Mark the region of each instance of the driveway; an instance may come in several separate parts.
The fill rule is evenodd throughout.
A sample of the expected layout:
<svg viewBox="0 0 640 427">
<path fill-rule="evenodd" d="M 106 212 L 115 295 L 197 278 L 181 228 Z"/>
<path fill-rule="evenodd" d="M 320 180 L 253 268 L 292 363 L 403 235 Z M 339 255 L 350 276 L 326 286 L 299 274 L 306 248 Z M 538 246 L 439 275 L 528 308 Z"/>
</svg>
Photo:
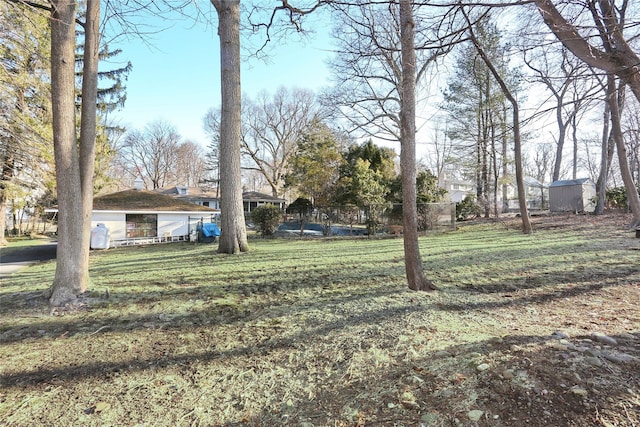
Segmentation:
<svg viewBox="0 0 640 427">
<path fill-rule="evenodd" d="M 57 242 L 44 241 L 40 244 L 17 248 L 0 248 L 0 283 L 11 274 L 28 265 L 39 262 L 51 260 L 56 258 Z"/>
</svg>

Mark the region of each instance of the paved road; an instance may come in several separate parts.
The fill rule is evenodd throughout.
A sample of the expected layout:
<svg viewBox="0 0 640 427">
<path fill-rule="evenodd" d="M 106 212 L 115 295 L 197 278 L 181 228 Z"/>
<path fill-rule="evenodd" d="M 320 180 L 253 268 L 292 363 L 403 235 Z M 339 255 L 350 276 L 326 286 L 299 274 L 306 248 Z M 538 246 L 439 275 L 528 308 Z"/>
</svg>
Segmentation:
<svg viewBox="0 0 640 427">
<path fill-rule="evenodd" d="M 27 265 L 43 261 L 51 260 L 56 258 L 57 242 L 42 241 L 44 242 L 41 244 L 19 248 L 0 248 L 0 283 L 11 274 L 17 271 Z"/>
</svg>

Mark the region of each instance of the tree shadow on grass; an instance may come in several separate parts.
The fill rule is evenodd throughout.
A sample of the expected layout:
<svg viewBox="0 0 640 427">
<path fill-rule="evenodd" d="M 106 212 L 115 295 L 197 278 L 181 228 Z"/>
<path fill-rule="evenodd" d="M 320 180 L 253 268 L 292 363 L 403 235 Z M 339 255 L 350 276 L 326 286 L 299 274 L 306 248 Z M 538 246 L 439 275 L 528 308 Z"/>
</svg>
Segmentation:
<svg viewBox="0 0 640 427">
<path fill-rule="evenodd" d="M 187 413 L 186 425 L 199 424 L 234 426 L 302 425 L 306 423 L 317 425 L 418 425 L 426 414 L 430 414 L 432 425 L 500 426 L 563 426 L 596 425 L 606 417 L 634 423 L 640 421 L 639 401 L 632 398 L 640 393 L 637 381 L 640 376 L 639 364 L 623 365 L 602 361 L 605 367 L 599 368 L 585 358 L 587 351 L 571 352 L 566 345 L 596 347 L 588 337 L 567 337 L 561 347 L 557 339 L 548 335 L 505 336 L 498 341 L 492 339 L 448 346 L 442 351 L 424 351 L 419 355 L 400 352 L 375 369 L 370 366 L 360 366 L 365 375 L 350 371 L 357 362 L 355 353 L 362 349 L 367 338 L 354 336 L 354 343 L 348 352 L 353 359 L 331 367 L 336 371 L 329 383 L 317 384 L 313 398 L 295 395 L 295 402 L 278 410 L 266 407 L 248 416 L 240 409 L 224 423 L 213 424 L 196 413 Z M 234 359 L 258 360 L 280 350 L 296 351 L 301 344 L 309 346 L 333 333 L 369 324 L 376 319 L 381 323 L 411 315 L 421 310 L 419 306 L 407 305 L 393 310 L 371 311 L 342 320 L 326 323 L 289 336 L 274 337 L 261 342 L 228 350 L 213 349 L 193 354 L 135 358 L 112 363 L 87 362 L 79 365 L 0 375 L 0 383 L 5 390 L 45 387 L 54 379 L 57 386 L 71 387 L 78 382 L 108 379 L 111 373 L 124 374 L 139 371 L 155 372 L 175 366 L 186 368 L 209 363 L 233 364 Z M 634 332 L 635 339 L 630 334 L 613 336 L 627 348 L 637 343 L 640 333 Z M 467 414 L 472 408 L 483 411 L 481 419 L 475 423 L 470 421 Z M 284 403 L 289 390 L 279 388 L 269 392 L 279 394 Z M 631 415 L 621 413 L 621 402 L 628 405 Z M 476 367 L 485 362 L 489 368 L 480 370 Z M 373 364 L 379 361 L 364 359 L 360 362 Z M 634 356 L 640 356 L 636 345 Z"/>
<path fill-rule="evenodd" d="M 136 293 L 131 295 L 118 295 L 116 291 L 110 299 L 99 296 L 95 298 L 90 297 L 85 307 L 80 307 L 79 313 L 53 317 L 47 316 L 46 303 L 41 291 L 30 291 L 11 294 L 2 298 L 0 313 L 6 317 L 39 313 L 38 320 L 20 324 L 7 323 L 0 327 L 1 340 L 5 343 L 19 342 L 29 339 L 40 338 L 63 333 L 67 336 L 90 333 L 102 327 L 112 332 L 124 332 L 148 329 L 150 324 L 165 330 L 179 330 L 203 326 L 211 327 L 235 324 L 254 320 L 259 317 L 267 319 L 290 313 L 301 314 L 333 308 L 338 311 L 349 303 L 396 296 L 406 289 L 387 284 L 384 276 L 364 288 L 360 287 L 350 288 L 349 283 L 353 279 L 348 273 L 345 277 L 327 276 L 327 285 L 323 288 L 321 278 L 301 282 L 295 278 L 284 278 L 266 285 L 228 286 L 214 287 L 206 285 L 170 289 L 164 292 L 153 291 Z M 610 276 L 610 281 L 568 286 L 564 282 L 544 283 L 545 288 L 535 293 L 519 292 L 507 292 L 498 299 L 475 301 L 455 302 L 456 295 L 446 288 L 438 292 L 444 295 L 449 293 L 454 298 L 441 298 L 449 302 L 428 302 L 424 309 L 449 312 L 464 312 L 478 310 L 488 310 L 558 301 L 594 293 L 604 288 L 629 285 Z M 84 312 L 95 312 L 101 309 L 105 314 L 83 316 Z M 154 306 L 164 304 L 165 309 L 160 312 L 153 310 Z M 131 313 L 133 307 L 137 307 L 135 313 Z M 399 281 L 398 277 L 387 277 Z"/>
<path fill-rule="evenodd" d="M 73 336 L 75 334 L 87 334 L 102 327 L 111 332 L 128 332 L 156 327 L 165 330 L 182 330 L 197 327 L 212 327 L 236 324 L 255 320 L 259 318 L 266 320 L 286 313 L 300 315 L 333 307 L 336 312 L 341 312 L 340 306 L 357 301 L 395 296 L 401 290 L 379 282 L 374 286 L 349 292 L 349 288 L 339 289 L 337 287 L 320 290 L 318 285 L 304 285 L 311 287 L 313 291 L 281 300 L 282 295 L 264 291 L 252 293 L 245 297 L 242 289 L 236 289 L 232 292 L 237 298 L 230 298 L 230 289 L 218 290 L 216 295 L 210 295 L 206 286 L 190 289 L 189 294 L 172 295 L 153 293 L 136 294 L 133 301 L 127 300 L 96 298 L 88 297 L 85 306 L 74 307 L 70 313 L 59 316 L 47 316 L 47 309 L 40 308 L 38 320 L 18 325 L 6 324 L 0 327 L 1 341 L 6 344 L 32 339 L 44 339 L 53 335 Z M 47 305 L 41 291 L 31 291 L 12 294 L 12 298 L 3 298 L 4 312 L 0 311 L 6 318 L 18 312 L 17 306 L 21 314 L 32 313 L 39 308 Z M 176 312 L 170 311 L 176 298 L 192 303 L 186 311 Z M 147 307 L 163 303 L 168 302 L 168 311 L 150 311 Z M 140 304 L 141 308 L 133 314 L 126 306 Z M 92 314 L 99 310 L 110 313 L 110 307 L 114 307 L 114 312 L 108 315 Z M 126 314 L 120 314 L 119 310 L 123 310 Z M 84 316 L 85 312 L 91 316 Z"/>
<path fill-rule="evenodd" d="M 212 360 L 247 356 L 260 357 L 274 350 L 289 347 L 293 348 L 293 343 L 307 341 L 310 336 L 321 337 L 333 331 L 376 321 L 383 321 L 400 315 L 423 310 L 420 305 L 411 304 L 391 309 L 387 308 L 376 311 L 366 311 L 326 323 L 319 327 L 307 329 L 302 333 L 284 337 L 276 337 L 254 345 L 242 347 L 231 350 L 215 350 L 194 354 L 143 359 L 133 359 L 115 363 L 100 363 L 88 362 L 79 366 L 74 366 L 50 369 L 45 368 L 30 372 L 4 374 L 0 376 L 0 384 L 4 387 L 24 387 L 45 382 L 53 378 L 64 381 L 74 382 L 101 375 L 102 372 L 117 371 L 131 371 L 162 367 L 177 364 L 189 364 L 195 362 L 206 362 Z"/>
</svg>

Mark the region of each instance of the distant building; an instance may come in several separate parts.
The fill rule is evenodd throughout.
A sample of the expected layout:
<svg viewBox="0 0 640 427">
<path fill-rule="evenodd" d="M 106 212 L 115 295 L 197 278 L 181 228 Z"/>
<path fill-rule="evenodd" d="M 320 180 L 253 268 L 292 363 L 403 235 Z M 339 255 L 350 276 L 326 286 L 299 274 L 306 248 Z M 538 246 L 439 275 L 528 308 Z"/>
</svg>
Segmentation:
<svg viewBox="0 0 640 427">
<path fill-rule="evenodd" d="M 155 192 L 140 190 L 126 190 L 118 192 L 95 197 L 91 221 L 92 228 L 100 225 L 108 230 L 109 234 L 110 246 L 157 243 L 164 242 L 189 240 L 190 236 L 195 229 L 198 222 L 210 223 L 215 221 L 219 214 L 219 210 L 192 203 Z"/>
<path fill-rule="evenodd" d="M 440 175 L 438 181 L 438 186 L 446 190 L 448 194 L 444 197 L 448 197 L 450 202 L 459 203 L 468 195 L 475 196 L 475 184 L 471 182 L 456 178 L 454 175 L 443 171 Z"/>
<path fill-rule="evenodd" d="M 204 189 L 197 187 L 190 187 L 179 185 L 167 187 L 154 190 L 155 192 L 176 198 L 176 199 L 215 209 L 219 209 L 219 197 L 217 193 L 212 191 L 205 191 Z"/>
<path fill-rule="evenodd" d="M 593 212 L 595 208 L 596 187 L 592 180 L 588 178 L 570 180 L 556 181 L 549 186 L 549 203 L 551 212 Z"/>
<path fill-rule="evenodd" d="M 285 208 L 286 200 L 281 198 L 277 198 L 267 194 L 251 191 L 253 192 L 244 192 L 242 196 L 245 215 L 249 214 L 253 210 L 259 206 L 263 205 L 270 204 L 274 205 L 278 207 L 282 210 Z"/>
<path fill-rule="evenodd" d="M 543 183 L 532 177 L 524 176 L 523 181 L 525 192 L 525 197 L 527 204 L 527 209 L 532 210 L 545 210 L 549 208 L 549 185 Z M 516 182 L 514 177 L 507 186 L 508 206 L 508 211 L 519 211 L 519 202 Z"/>
</svg>

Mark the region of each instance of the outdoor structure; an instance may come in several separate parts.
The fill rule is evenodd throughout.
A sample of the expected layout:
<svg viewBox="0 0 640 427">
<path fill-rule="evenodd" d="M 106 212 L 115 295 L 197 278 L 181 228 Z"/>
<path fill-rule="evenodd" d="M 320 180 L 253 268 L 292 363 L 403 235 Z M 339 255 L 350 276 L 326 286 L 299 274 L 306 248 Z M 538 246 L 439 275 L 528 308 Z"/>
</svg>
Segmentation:
<svg viewBox="0 0 640 427">
<path fill-rule="evenodd" d="M 191 203 L 165 195 L 143 190 L 127 190 L 113 193 L 94 198 L 94 208 L 92 213 L 91 224 L 92 228 L 100 226 L 107 228 L 109 235 L 109 246 L 114 246 L 157 243 L 176 241 L 188 241 L 196 229 L 199 222 L 206 223 L 215 222 L 219 215 L 219 210 Z"/>
<path fill-rule="evenodd" d="M 442 171 L 439 176 L 438 181 L 438 186 L 446 190 L 448 201 L 459 203 L 468 195 L 475 196 L 475 185 L 471 182 L 456 178 L 455 174 Z"/>
<path fill-rule="evenodd" d="M 582 178 L 580 179 L 557 181 L 550 184 L 549 189 L 549 207 L 551 212 L 593 212 L 595 208 L 596 187 L 592 180 L 588 178 Z"/>
<path fill-rule="evenodd" d="M 274 197 L 263 193 L 255 192 L 244 192 L 242 196 L 245 216 L 249 214 L 254 209 L 259 206 L 263 205 L 270 204 L 274 205 L 278 207 L 282 210 L 284 210 L 286 201 L 283 199 Z"/>
<path fill-rule="evenodd" d="M 154 190 L 156 192 L 173 197 L 179 200 L 215 209 L 219 209 L 219 195 L 214 191 L 208 191 L 205 189 L 198 187 L 190 187 L 179 185 L 167 187 Z"/>
<path fill-rule="evenodd" d="M 545 184 L 530 176 L 524 176 L 523 180 L 525 191 L 525 198 L 527 202 L 527 209 L 534 211 L 537 210 L 537 211 L 549 209 L 549 185 Z M 515 212 L 519 211 L 519 203 L 517 187 L 515 181 L 515 176 L 507 185 L 508 207 L 508 211 Z"/>
</svg>

